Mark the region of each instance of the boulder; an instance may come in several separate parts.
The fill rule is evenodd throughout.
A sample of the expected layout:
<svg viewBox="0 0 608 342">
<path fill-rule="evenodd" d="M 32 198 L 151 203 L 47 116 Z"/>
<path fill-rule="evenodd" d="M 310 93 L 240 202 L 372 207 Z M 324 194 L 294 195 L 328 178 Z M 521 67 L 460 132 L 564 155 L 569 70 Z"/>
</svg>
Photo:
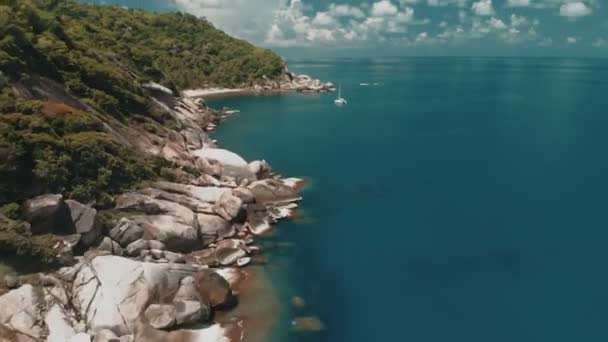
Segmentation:
<svg viewBox="0 0 608 342">
<path fill-rule="evenodd" d="M 193 215 L 186 218 L 168 215 L 159 215 L 137 216 L 131 218 L 133 221 L 144 229 L 144 239 L 157 240 L 161 242 L 170 250 L 180 252 L 188 252 L 196 249 L 200 247 L 201 243 L 199 239 L 198 223 L 195 218 L 194 214 L 190 211 Z M 184 223 L 189 220 L 193 221 L 189 223 Z"/>
<path fill-rule="evenodd" d="M 219 265 L 215 255 L 215 248 L 209 248 L 202 250 L 193 252 L 186 257 L 186 262 L 190 264 L 210 266 L 210 267 L 214 267 Z"/>
<path fill-rule="evenodd" d="M 256 175 L 257 179 L 264 179 L 270 177 L 272 170 L 269 164 L 265 161 L 254 161 L 248 164 L 249 171 L 255 175 Z"/>
<path fill-rule="evenodd" d="M 21 334 L 35 338 L 41 338 L 43 331 L 42 327 L 38 323 L 41 316 L 40 310 L 43 300 L 41 294 L 32 286 L 27 284 L 3 294 L 0 298 L 0 324 L 4 325 L 11 330 Z"/>
<path fill-rule="evenodd" d="M 129 219 L 124 218 L 109 232 L 109 237 L 113 240 L 117 242 L 123 247 L 127 247 L 131 243 L 137 240 L 142 238 L 144 234 L 144 229 Z"/>
<path fill-rule="evenodd" d="M 50 308 L 46 314 L 44 321 L 48 329 L 48 333 L 47 342 L 64 342 L 68 341 L 77 334 L 76 330 L 73 327 L 69 318 L 65 315 L 65 310 L 61 308 L 57 303 Z"/>
<path fill-rule="evenodd" d="M 179 326 L 183 325 L 187 325 L 199 322 L 204 319 L 205 320 L 210 317 L 210 310 L 208 306 L 200 302 L 200 300 L 191 300 L 187 301 L 175 301 L 174 303 L 176 315 L 176 324 Z"/>
<path fill-rule="evenodd" d="M 219 177 L 222 173 L 223 170 L 221 164 L 217 163 L 219 162 L 210 163 L 207 159 L 203 157 L 200 157 L 196 159 L 195 164 L 196 169 L 201 173 L 216 177 Z"/>
<path fill-rule="evenodd" d="M 215 187 L 204 187 L 167 182 L 163 181 L 160 181 L 153 184 L 154 188 L 165 191 L 165 192 L 174 193 L 191 197 L 195 200 L 202 202 L 210 202 L 214 203 L 218 201 L 222 195 L 226 192 L 230 192 L 231 189 Z"/>
<path fill-rule="evenodd" d="M 232 292 L 230 288 L 230 285 L 227 280 L 217 273 L 210 270 L 204 270 L 196 273 L 194 276 L 194 283 L 200 297 L 213 307 L 217 307 L 226 304 L 232 296 Z"/>
<path fill-rule="evenodd" d="M 279 202 L 294 201 L 298 199 L 298 192 L 296 186 L 283 180 L 269 179 L 254 182 L 247 187 L 253 194 L 257 203 Z"/>
<path fill-rule="evenodd" d="M 154 240 L 145 240 L 141 239 L 133 242 L 127 246 L 126 251 L 127 254 L 134 257 L 138 256 L 143 255 L 142 252 L 148 250 L 165 250 L 165 245 L 161 242 Z"/>
<path fill-rule="evenodd" d="M 5 274 L 4 280 L 5 286 L 10 289 L 13 289 L 19 286 L 19 281 L 18 277 L 14 274 L 7 274 L 6 276 Z"/>
<path fill-rule="evenodd" d="M 214 148 L 201 148 L 203 149 L 196 150 L 192 152 L 193 155 L 200 158 L 204 158 L 211 163 L 216 162 L 222 166 L 222 176 L 229 176 L 241 179 L 242 178 L 256 180 L 256 176 L 249 169 L 247 162 L 242 157 L 235 153 L 224 149 Z"/>
<path fill-rule="evenodd" d="M 148 240 L 139 239 L 129 244 L 126 248 L 126 253 L 130 256 L 138 256 L 140 255 L 142 251 L 149 249 L 149 245 Z"/>
<path fill-rule="evenodd" d="M 34 234 L 56 233 L 60 232 L 65 233 L 71 233 L 69 228 L 71 221 L 69 209 L 65 203 L 61 194 L 46 194 L 25 201 L 21 206 L 20 210 L 24 219 L 31 224 L 31 229 Z"/>
<path fill-rule="evenodd" d="M 153 328 L 158 329 L 169 329 L 176 325 L 176 313 L 175 306 L 170 304 L 151 304 L 146 310 L 144 314 L 148 322 Z"/>
<path fill-rule="evenodd" d="M 239 187 L 232 190 L 232 195 L 233 195 L 239 198 L 245 203 L 247 204 L 252 203 L 255 201 L 255 197 L 252 192 L 252 191 L 246 188 L 242 187 Z"/>
<path fill-rule="evenodd" d="M 226 248 L 217 248 L 215 251 L 215 256 L 218 262 L 223 266 L 228 266 L 233 264 L 237 262 L 238 260 L 247 256 L 246 252 L 240 248 L 224 247 Z"/>
<path fill-rule="evenodd" d="M 243 201 L 238 197 L 233 195 L 232 193 L 226 192 L 221 196 L 219 200 L 216 204 L 214 208 L 216 213 L 227 221 L 231 222 L 239 218 L 244 219 L 244 215 L 245 211 L 243 207 Z"/>
<path fill-rule="evenodd" d="M 73 200 L 68 200 L 64 202 L 69 207 L 71 219 L 76 233 L 81 235 L 80 242 L 86 247 L 93 245 L 101 235 L 101 226 L 97 221 L 97 210 Z"/>
<path fill-rule="evenodd" d="M 127 210 L 139 212 L 151 215 L 159 214 L 163 213 L 161 209 L 158 202 L 154 199 L 146 195 L 138 193 L 125 193 L 127 194 L 122 194 L 116 197 L 116 209 L 121 210 Z"/>
<path fill-rule="evenodd" d="M 97 248 L 98 250 L 107 251 L 114 255 L 122 255 L 124 251 L 122 247 L 115 241 L 114 241 L 108 237 L 104 237 L 101 242 Z"/>
<path fill-rule="evenodd" d="M 221 217 L 214 215 L 201 214 L 197 214 L 197 218 L 199 226 L 200 233 L 204 246 L 216 240 L 225 238 L 233 236 L 235 234 L 235 230 L 233 226 L 227 221 Z"/>
<path fill-rule="evenodd" d="M 171 303 L 174 297 L 178 293 L 182 278 L 194 275 L 197 270 L 190 266 L 178 264 L 165 264 L 147 263 L 110 255 L 94 257 L 91 261 L 85 261 L 80 267 L 77 273 L 72 286 L 73 299 L 72 303 L 85 319 L 89 333 L 96 334 L 107 328 L 118 336 L 133 334 L 142 326 L 141 318 L 150 303 Z"/>
</svg>

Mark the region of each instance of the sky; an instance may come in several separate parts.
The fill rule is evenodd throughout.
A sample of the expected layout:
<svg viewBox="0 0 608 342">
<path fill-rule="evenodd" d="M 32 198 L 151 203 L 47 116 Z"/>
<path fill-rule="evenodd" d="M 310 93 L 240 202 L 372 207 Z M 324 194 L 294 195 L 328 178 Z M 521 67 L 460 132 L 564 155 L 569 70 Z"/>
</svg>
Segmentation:
<svg viewBox="0 0 608 342">
<path fill-rule="evenodd" d="M 575 56 L 608 57 L 608 1 L 604 0 L 104 0 L 88 0 L 100 3 L 114 3 L 160 11 L 181 11 L 205 18 L 221 29 L 234 36 L 248 40 L 258 45 L 271 48 L 288 55 L 367 55 L 403 55 L 544 56 Z"/>
</svg>

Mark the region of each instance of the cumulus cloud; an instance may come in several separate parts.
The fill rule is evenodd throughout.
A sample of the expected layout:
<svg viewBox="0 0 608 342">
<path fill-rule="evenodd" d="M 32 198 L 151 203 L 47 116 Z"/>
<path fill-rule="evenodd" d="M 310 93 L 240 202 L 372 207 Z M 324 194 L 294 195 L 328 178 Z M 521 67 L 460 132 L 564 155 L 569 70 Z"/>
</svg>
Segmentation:
<svg viewBox="0 0 608 342">
<path fill-rule="evenodd" d="M 328 11 L 332 16 L 337 17 L 351 17 L 360 19 L 365 17 L 365 14 L 360 8 L 348 5 L 342 4 L 336 5 L 338 4 L 330 4 Z"/>
<path fill-rule="evenodd" d="M 501 20 L 494 17 L 492 17 L 492 18 L 488 20 L 488 24 L 493 28 L 497 30 L 502 30 L 507 28 L 507 25 Z"/>
<path fill-rule="evenodd" d="M 371 42 L 382 42 L 398 44 L 414 44 L 457 43 L 486 37 L 495 41 L 503 41 L 511 44 L 534 41 L 541 46 L 549 46 L 554 42 L 541 34 L 540 22 L 536 19 L 524 17 L 520 12 L 509 14 L 512 8 L 547 9 L 571 20 L 592 14 L 599 6 L 599 0 L 505 0 L 496 2 L 491 0 L 366 0 L 355 4 L 349 3 L 345 0 L 330 0 L 323 2 L 308 0 L 170 0 L 179 9 L 206 18 L 218 27 L 233 35 L 267 46 L 336 46 L 344 43 L 354 46 Z M 424 7 L 424 11 L 444 15 L 435 16 L 437 22 L 417 17 L 417 6 Z M 574 36 L 576 43 L 580 43 L 581 37 Z M 595 45 L 607 44 L 598 40 Z M 429 25 L 422 30 L 421 25 Z M 595 40 L 588 38 L 590 44 Z"/>
<path fill-rule="evenodd" d="M 565 3 L 560 6 L 560 15 L 564 17 L 572 18 L 576 18 L 592 14 L 592 9 L 583 2 L 568 2 L 570 3 Z"/>
<path fill-rule="evenodd" d="M 372 6 L 371 15 L 375 17 L 380 17 L 396 15 L 398 12 L 398 8 L 389 0 L 380 0 L 382 1 L 375 2 Z"/>
<path fill-rule="evenodd" d="M 205 17 L 215 25 L 228 33 L 238 37 L 255 41 L 260 41 L 269 27 L 269 23 L 272 22 L 276 10 L 286 0 L 258 0 L 254 1 L 248 0 L 172 0 L 178 9 L 191 14 L 201 17 Z"/>
<path fill-rule="evenodd" d="M 492 4 L 492 0 L 481 0 L 472 4 L 472 9 L 476 15 L 481 16 L 490 16 L 494 14 L 495 12 Z"/>
<path fill-rule="evenodd" d="M 528 22 L 526 18 L 525 17 L 514 14 L 512 14 L 510 18 L 511 26 L 516 27 L 524 26 L 528 24 Z"/>
<path fill-rule="evenodd" d="M 512 7 L 526 7 L 530 6 L 530 0 L 508 0 L 507 2 L 507 6 Z"/>
</svg>

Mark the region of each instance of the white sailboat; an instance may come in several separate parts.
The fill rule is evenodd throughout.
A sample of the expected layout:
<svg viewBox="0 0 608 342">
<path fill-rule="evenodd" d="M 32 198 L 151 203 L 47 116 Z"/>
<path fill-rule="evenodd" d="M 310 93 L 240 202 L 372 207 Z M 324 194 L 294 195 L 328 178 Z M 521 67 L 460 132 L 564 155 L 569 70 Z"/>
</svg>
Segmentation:
<svg viewBox="0 0 608 342">
<path fill-rule="evenodd" d="M 347 102 L 343 97 L 342 99 L 341 90 L 341 86 L 339 86 L 339 91 L 338 96 L 334 101 L 335 104 L 338 105 L 343 105 L 347 104 Z"/>
</svg>

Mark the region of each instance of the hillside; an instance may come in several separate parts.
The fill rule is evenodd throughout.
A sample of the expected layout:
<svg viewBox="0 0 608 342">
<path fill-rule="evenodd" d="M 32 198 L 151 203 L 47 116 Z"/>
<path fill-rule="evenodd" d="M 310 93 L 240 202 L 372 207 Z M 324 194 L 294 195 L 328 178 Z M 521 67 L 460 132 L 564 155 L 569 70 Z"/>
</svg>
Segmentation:
<svg viewBox="0 0 608 342">
<path fill-rule="evenodd" d="M 191 87 L 212 86 L 249 86 L 268 79 L 276 79 L 284 73 L 284 61 L 272 52 L 233 38 L 216 29 L 204 20 L 182 14 L 158 14 L 118 7 L 101 7 L 69 1 L 45 0 L 1 1 L 0 10 L 0 219 L 0 251 L 28 250 L 20 240 L 16 246 L 15 236 L 27 236 L 19 222 L 18 204 L 28 198 L 45 193 L 57 193 L 102 208 L 110 206 L 114 195 L 144 181 L 154 179 L 171 173 L 171 163 L 157 153 L 139 153 L 135 147 L 143 140 L 148 150 L 161 151 L 163 146 L 152 146 L 157 141 L 166 140 L 172 129 L 183 129 L 184 125 L 166 105 L 160 104 L 143 85 L 152 81 L 168 87 L 174 92 Z M 165 95 L 171 105 L 178 98 Z"/>
</svg>

